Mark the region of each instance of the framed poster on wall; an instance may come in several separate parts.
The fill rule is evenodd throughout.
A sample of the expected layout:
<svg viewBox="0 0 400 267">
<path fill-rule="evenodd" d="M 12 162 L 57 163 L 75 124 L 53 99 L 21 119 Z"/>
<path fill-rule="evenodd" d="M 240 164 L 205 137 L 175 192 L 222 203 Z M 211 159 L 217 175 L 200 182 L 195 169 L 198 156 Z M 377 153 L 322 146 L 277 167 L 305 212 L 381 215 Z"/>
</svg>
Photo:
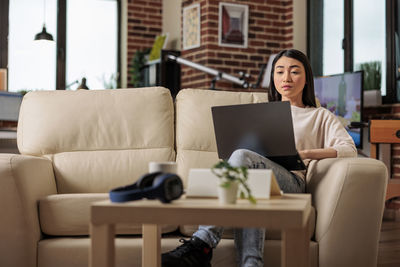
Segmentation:
<svg viewBox="0 0 400 267">
<path fill-rule="evenodd" d="M 200 4 L 194 4 L 183 9 L 183 50 L 186 50 L 194 48 L 200 47 L 201 42 L 200 37 Z"/>
<path fill-rule="evenodd" d="M 247 48 L 248 38 L 248 6 L 244 5 L 228 3 L 220 2 L 219 5 L 219 25 L 218 29 L 219 31 L 218 36 L 219 46 L 227 46 L 232 47 Z"/>
</svg>

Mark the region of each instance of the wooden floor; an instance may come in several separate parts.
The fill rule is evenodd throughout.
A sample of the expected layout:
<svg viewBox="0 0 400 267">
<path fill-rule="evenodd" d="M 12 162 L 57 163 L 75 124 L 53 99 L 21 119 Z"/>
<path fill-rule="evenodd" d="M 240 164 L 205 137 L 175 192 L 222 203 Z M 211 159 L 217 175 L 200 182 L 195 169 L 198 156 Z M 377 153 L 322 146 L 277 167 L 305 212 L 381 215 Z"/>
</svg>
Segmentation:
<svg viewBox="0 0 400 267">
<path fill-rule="evenodd" d="M 395 221 L 393 220 L 384 220 L 382 224 L 380 240 L 379 246 L 378 261 L 378 267 L 400 267 L 400 220 Z"/>
</svg>

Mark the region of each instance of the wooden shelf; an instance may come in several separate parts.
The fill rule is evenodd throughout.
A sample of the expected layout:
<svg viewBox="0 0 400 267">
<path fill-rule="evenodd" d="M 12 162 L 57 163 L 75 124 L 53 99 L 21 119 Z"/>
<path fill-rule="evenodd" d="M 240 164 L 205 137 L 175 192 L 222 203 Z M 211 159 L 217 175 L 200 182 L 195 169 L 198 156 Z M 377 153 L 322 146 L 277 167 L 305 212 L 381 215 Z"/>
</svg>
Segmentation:
<svg viewBox="0 0 400 267">
<path fill-rule="evenodd" d="M 378 154 L 379 144 L 400 144 L 400 120 L 371 120 L 369 123 L 370 141 L 371 145 L 370 152 L 371 158 L 378 159 Z M 389 179 L 388 185 L 387 189 L 386 200 L 396 197 L 400 197 L 400 179 Z"/>
</svg>

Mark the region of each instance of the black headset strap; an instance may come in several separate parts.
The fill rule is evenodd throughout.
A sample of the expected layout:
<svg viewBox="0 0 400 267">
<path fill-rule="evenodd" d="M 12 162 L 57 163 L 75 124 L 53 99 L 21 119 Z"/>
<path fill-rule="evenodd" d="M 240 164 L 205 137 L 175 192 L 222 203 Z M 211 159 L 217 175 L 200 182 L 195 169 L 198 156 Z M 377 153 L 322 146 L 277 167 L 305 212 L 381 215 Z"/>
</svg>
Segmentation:
<svg viewBox="0 0 400 267">
<path fill-rule="evenodd" d="M 110 200 L 113 202 L 124 202 L 133 200 L 137 200 L 143 198 L 145 193 L 139 187 L 138 189 L 137 183 L 134 183 L 134 184 L 126 186 L 120 187 L 114 189 L 109 192 Z"/>
<path fill-rule="evenodd" d="M 167 203 L 171 201 L 171 200 L 165 197 L 166 191 L 168 191 L 165 187 L 165 181 L 171 179 L 179 179 L 180 183 L 182 183 L 180 178 L 177 175 L 169 173 L 162 174 L 160 173 L 154 173 L 144 176 L 135 183 L 131 185 L 119 187 L 112 190 L 109 193 L 110 200 L 113 202 L 123 202 L 142 199 L 143 198 L 153 199 L 158 198 L 163 202 Z M 153 184 L 155 177 L 162 179 L 161 183 L 157 185 Z"/>
</svg>

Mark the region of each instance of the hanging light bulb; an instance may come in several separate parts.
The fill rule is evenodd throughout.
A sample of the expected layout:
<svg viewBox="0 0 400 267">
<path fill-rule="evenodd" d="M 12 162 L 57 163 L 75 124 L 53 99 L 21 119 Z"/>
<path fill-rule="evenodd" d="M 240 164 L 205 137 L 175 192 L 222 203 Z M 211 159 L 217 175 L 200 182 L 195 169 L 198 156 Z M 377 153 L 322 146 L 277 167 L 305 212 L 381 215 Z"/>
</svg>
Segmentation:
<svg viewBox="0 0 400 267">
<path fill-rule="evenodd" d="M 45 4 L 45 0 L 43 0 L 44 6 L 44 10 L 43 15 L 44 13 L 44 17 L 43 21 L 44 21 L 43 25 L 42 32 L 36 34 L 34 39 L 35 41 L 40 40 L 54 41 L 53 36 L 51 34 L 47 33 L 45 23 L 45 12 L 46 8 Z"/>
</svg>

